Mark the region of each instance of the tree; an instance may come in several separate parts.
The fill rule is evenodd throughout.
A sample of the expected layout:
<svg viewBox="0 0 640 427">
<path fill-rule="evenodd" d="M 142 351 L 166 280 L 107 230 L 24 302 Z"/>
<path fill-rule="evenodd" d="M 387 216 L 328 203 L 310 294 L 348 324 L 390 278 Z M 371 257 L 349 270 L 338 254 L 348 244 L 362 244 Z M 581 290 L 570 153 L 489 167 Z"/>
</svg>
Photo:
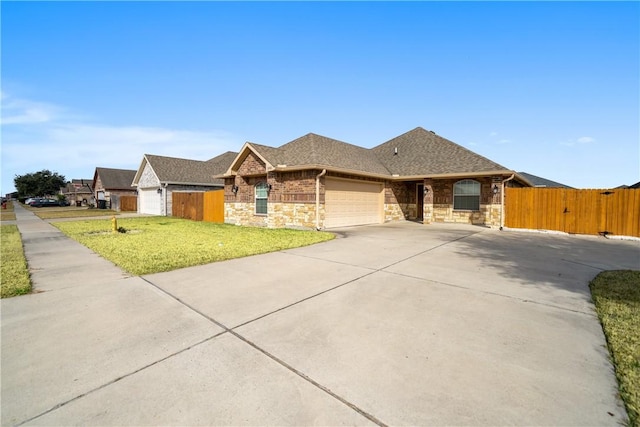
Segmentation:
<svg viewBox="0 0 640 427">
<path fill-rule="evenodd" d="M 24 175 L 16 175 L 14 179 L 14 183 L 20 197 L 53 195 L 57 194 L 66 183 L 65 177 L 56 173 L 45 169 L 41 171 L 33 173 L 29 173 Z"/>
</svg>

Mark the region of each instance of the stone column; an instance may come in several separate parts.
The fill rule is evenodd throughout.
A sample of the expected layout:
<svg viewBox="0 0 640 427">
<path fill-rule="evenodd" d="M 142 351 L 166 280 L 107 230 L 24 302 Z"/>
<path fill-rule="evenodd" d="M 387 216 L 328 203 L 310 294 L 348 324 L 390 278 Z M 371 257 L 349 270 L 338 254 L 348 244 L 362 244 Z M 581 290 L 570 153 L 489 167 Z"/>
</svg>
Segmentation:
<svg viewBox="0 0 640 427">
<path fill-rule="evenodd" d="M 430 224 L 433 220 L 433 203 L 434 199 L 433 188 L 433 180 L 429 178 L 425 178 L 424 182 L 423 205 L 423 224 Z"/>
</svg>

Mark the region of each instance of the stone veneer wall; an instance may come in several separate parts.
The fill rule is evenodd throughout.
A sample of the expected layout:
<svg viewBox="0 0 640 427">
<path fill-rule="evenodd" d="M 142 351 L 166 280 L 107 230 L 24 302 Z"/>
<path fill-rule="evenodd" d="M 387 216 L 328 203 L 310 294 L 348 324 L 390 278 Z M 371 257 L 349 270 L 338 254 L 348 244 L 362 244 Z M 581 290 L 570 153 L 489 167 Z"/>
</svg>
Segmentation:
<svg viewBox="0 0 640 427">
<path fill-rule="evenodd" d="M 411 219 L 417 219 L 417 214 L 416 191 L 417 182 L 394 182 L 388 181 L 385 183 L 384 222 Z"/>
<path fill-rule="evenodd" d="M 238 202 L 230 203 L 225 201 L 225 223 L 237 225 L 256 226 L 264 227 L 268 226 L 266 215 L 255 215 L 255 203 L 248 203 Z"/>
<path fill-rule="evenodd" d="M 456 210 L 453 209 L 453 185 L 461 179 L 436 180 L 425 179 L 425 187 L 430 189 L 425 198 L 424 211 L 424 223 L 437 222 L 464 223 L 481 224 L 496 227 L 500 227 L 501 205 L 501 201 L 500 192 L 494 196 L 492 189 L 494 184 L 500 188 L 501 177 L 483 177 L 474 179 L 481 183 L 480 206 L 480 211 Z"/>
<path fill-rule="evenodd" d="M 273 203 L 269 205 L 268 226 L 274 228 L 281 228 L 285 227 L 290 228 L 311 229 L 315 229 L 316 209 L 316 205 L 308 203 Z M 324 208 L 321 204 L 321 218 L 324 214 Z"/>
<path fill-rule="evenodd" d="M 239 169 L 245 173 L 257 173 L 265 171 L 264 175 L 240 176 L 225 179 L 225 222 L 238 225 L 263 226 L 274 228 L 315 228 L 316 217 L 315 184 L 315 178 L 321 171 L 267 172 L 264 168 L 257 157 L 249 155 Z M 255 215 L 255 185 L 259 182 L 266 182 L 272 186 L 268 196 L 268 215 Z M 324 199 L 324 187 L 322 184 L 320 196 L 322 202 Z M 236 195 L 232 191 L 233 184 L 239 187 Z M 321 218 L 324 214 L 324 208 L 321 204 Z"/>
</svg>

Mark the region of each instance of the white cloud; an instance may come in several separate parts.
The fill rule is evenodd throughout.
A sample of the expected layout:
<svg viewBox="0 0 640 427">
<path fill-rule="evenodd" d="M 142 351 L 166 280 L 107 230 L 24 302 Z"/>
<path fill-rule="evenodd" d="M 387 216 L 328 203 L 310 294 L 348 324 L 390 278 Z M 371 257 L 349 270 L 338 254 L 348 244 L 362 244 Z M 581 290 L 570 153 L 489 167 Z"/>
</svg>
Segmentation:
<svg viewBox="0 0 640 427">
<path fill-rule="evenodd" d="M 560 145 L 571 147 L 575 146 L 577 144 L 587 144 L 596 142 L 596 139 L 592 137 L 587 136 L 583 136 L 576 139 L 570 139 L 563 142 L 560 142 Z"/>
<path fill-rule="evenodd" d="M 66 110 L 56 107 L 36 108 L 45 104 L 23 100 L 15 101 L 2 93 L 4 117 L 5 99 L 9 99 L 6 106 L 14 115 L 3 118 L 2 135 L 2 192 L 11 191 L 13 176 L 38 171 L 46 168 L 64 174 L 67 179 L 92 177 L 95 167 L 106 167 L 130 169 L 138 169 L 144 153 L 200 160 L 207 160 L 226 151 L 237 151 L 244 142 L 228 132 L 220 130 L 200 131 L 139 126 L 117 126 L 89 123 L 53 112 Z"/>
<path fill-rule="evenodd" d="M 206 160 L 229 150 L 238 150 L 241 145 L 233 136 L 219 131 L 203 132 L 134 126 L 122 127 L 99 125 L 71 124 L 60 124 L 46 127 L 40 131 L 21 134 L 5 132 L 2 148 L 3 161 L 21 164 L 33 164 L 38 171 L 37 163 L 55 163 L 63 165 L 88 163 L 94 167 L 130 167 L 134 164 L 136 168 L 144 154 L 152 154 L 201 160 Z"/>
<path fill-rule="evenodd" d="M 54 120 L 57 115 L 61 112 L 60 108 L 51 104 L 40 102 L 36 102 L 24 99 L 14 98 L 3 92 L 0 97 L 2 104 L 0 122 L 3 125 L 30 124 L 48 122 Z"/>
<path fill-rule="evenodd" d="M 506 144 L 511 143 L 511 140 L 507 139 L 502 139 L 498 141 L 498 144 Z"/>
<path fill-rule="evenodd" d="M 489 136 L 492 137 L 494 137 L 498 135 L 498 132 L 494 131 L 490 132 Z"/>
</svg>

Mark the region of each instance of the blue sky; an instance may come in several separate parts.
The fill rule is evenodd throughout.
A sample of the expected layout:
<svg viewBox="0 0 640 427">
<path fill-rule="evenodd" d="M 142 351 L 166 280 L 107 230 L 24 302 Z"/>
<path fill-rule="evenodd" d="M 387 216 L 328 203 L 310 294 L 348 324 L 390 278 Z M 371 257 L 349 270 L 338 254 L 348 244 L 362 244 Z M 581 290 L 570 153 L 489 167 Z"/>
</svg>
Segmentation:
<svg viewBox="0 0 640 427">
<path fill-rule="evenodd" d="M 145 153 L 205 160 L 228 150 L 237 151 L 246 140 L 276 147 L 310 132 L 371 148 L 419 125 L 516 171 L 523 171 L 581 188 L 606 188 L 640 181 L 640 6 L 638 2 L 67 2 L 1 2 L 2 159 L 2 194 L 12 191 L 14 175 L 49 169 L 71 178 L 92 178 L 96 166 L 137 169 Z"/>
</svg>

